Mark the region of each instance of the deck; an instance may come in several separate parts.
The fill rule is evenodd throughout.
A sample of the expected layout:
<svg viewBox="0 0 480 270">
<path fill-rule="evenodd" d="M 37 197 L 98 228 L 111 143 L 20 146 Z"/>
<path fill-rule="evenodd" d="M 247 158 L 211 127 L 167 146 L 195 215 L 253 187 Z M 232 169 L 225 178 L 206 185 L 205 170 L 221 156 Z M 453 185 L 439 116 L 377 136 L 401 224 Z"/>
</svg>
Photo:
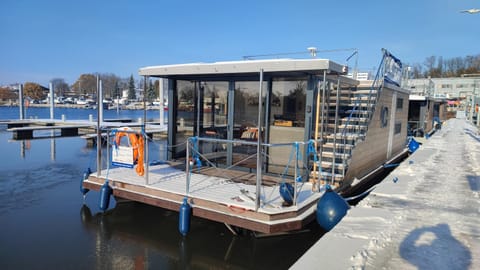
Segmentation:
<svg viewBox="0 0 480 270">
<path fill-rule="evenodd" d="M 88 145 L 94 145 L 97 137 L 96 131 L 97 125 L 97 121 L 81 120 L 70 120 L 48 119 L 30 119 L 28 120 L 16 120 L 0 121 L 0 124 L 7 124 L 7 131 L 12 132 L 12 139 L 17 140 L 43 138 L 46 136 L 40 131 L 51 130 L 60 130 L 60 137 L 71 136 L 75 136 L 84 135 Z M 143 123 L 128 121 L 125 119 L 105 119 L 100 125 L 102 129 L 125 127 L 130 127 L 134 129 L 140 129 Z M 166 126 L 156 125 L 148 122 L 145 127 L 145 133 L 151 137 L 155 134 L 165 133 L 167 130 Z"/>
<path fill-rule="evenodd" d="M 184 197 L 189 196 L 193 215 L 203 218 L 232 225 L 254 231 L 269 234 L 302 229 L 305 225 L 313 220 L 317 200 L 321 197 L 321 193 L 311 191 L 311 183 L 304 183 L 298 191 L 297 200 L 297 205 L 287 206 L 282 205 L 283 201 L 279 193 L 279 186 L 272 183 L 278 183 L 283 180 L 279 177 L 265 176 L 261 180 L 271 184 L 262 186 L 261 202 L 259 210 L 255 211 L 255 199 L 256 186 L 248 183 L 256 178 L 255 174 L 240 171 L 206 168 L 197 173 L 192 173 L 189 191 L 187 195 L 186 182 L 187 178 L 185 172 L 177 167 L 167 164 L 150 166 L 148 174 L 148 184 L 145 177 L 138 176 L 134 170 L 126 168 L 117 168 L 101 171 L 101 176 L 97 177 L 97 173 L 92 173 L 84 183 L 84 187 L 94 190 L 100 190 L 101 186 L 105 181 L 106 174 L 113 190 L 113 195 L 117 197 L 140 202 L 171 210 L 178 211 Z"/>
</svg>

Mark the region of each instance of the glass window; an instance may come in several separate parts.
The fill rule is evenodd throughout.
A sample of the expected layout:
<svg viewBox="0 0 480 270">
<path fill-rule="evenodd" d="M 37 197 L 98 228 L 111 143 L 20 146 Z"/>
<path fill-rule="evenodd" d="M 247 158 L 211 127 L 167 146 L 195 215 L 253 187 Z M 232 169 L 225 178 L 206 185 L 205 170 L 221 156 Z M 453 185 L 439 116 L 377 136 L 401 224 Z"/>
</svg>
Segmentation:
<svg viewBox="0 0 480 270">
<path fill-rule="evenodd" d="M 194 136 L 194 125 L 195 113 L 194 100 L 196 100 L 195 89 L 195 83 L 188 81 L 182 81 L 178 80 L 176 89 L 177 101 L 175 105 L 177 109 L 175 112 L 176 114 L 176 121 L 175 144 L 178 145 L 175 149 L 174 153 L 174 157 L 177 158 L 185 157 L 185 144 L 181 144 L 186 141 L 188 137 Z"/>
<path fill-rule="evenodd" d="M 397 98 L 396 109 L 399 110 L 403 109 L 403 98 Z"/>
<path fill-rule="evenodd" d="M 271 115 L 270 122 L 275 126 L 305 127 L 305 116 L 306 94 L 307 80 L 279 80 L 274 80 L 272 86 L 271 109 Z"/>
<path fill-rule="evenodd" d="M 291 143 L 297 141 L 304 141 L 305 127 L 305 117 L 306 95 L 307 79 L 289 79 L 279 78 L 272 81 L 272 90 L 270 102 L 271 105 L 269 142 L 273 144 Z M 268 171 L 274 173 L 284 173 L 287 171 L 292 176 L 295 172 L 295 165 L 289 158 L 293 150 L 293 146 L 283 146 L 279 147 L 273 147 L 269 149 L 269 156 Z M 288 164 L 288 170 L 285 169 Z"/>
<path fill-rule="evenodd" d="M 177 129 L 175 134 L 176 144 L 181 145 L 181 143 L 186 141 L 188 137 L 199 135 L 201 137 L 211 137 L 227 139 L 227 104 L 228 82 L 179 81 L 177 83 L 177 94 L 176 127 Z M 200 150 L 205 153 L 217 151 L 216 146 L 209 145 L 209 143 L 202 142 Z M 185 157 L 185 146 L 178 146 L 175 151 L 175 157 Z"/>
<path fill-rule="evenodd" d="M 228 82 L 200 82 L 201 107 L 199 115 L 200 121 L 199 127 L 200 133 L 200 137 L 214 138 L 219 139 L 227 139 L 227 120 L 228 122 L 227 111 Z M 203 155 L 211 161 L 217 164 L 225 162 L 226 156 L 226 144 L 215 142 L 209 142 L 203 141 L 200 145 L 200 149 Z"/>
<path fill-rule="evenodd" d="M 398 134 L 401 133 L 401 129 L 402 125 L 401 123 L 396 123 L 394 129 L 394 134 Z"/>
<path fill-rule="evenodd" d="M 235 83 L 234 96 L 234 114 L 233 137 L 235 139 L 249 141 L 257 141 L 259 132 L 258 133 L 259 96 L 259 81 L 240 81 Z M 245 157 L 256 153 L 257 150 L 255 145 L 236 144 L 233 148 L 233 164 L 243 160 L 240 165 L 241 166 L 252 168 L 256 168 L 256 158 L 254 157 L 244 160 Z M 262 88 L 263 97 L 265 97 L 268 90 L 267 87 L 268 83 L 264 82 Z M 262 118 L 264 116 L 265 106 L 263 106 Z M 264 127 L 261 131 L 265 132 Z"/>
<path fill-rule="evenodd" d="M 228 86 L 228 82 L 201 82 L 201 91 L 203 91 L 203 115 L 202 128 L 204 133 L 206 129 L 207 130 L 215 130 L 221 138 L 227 139 L 226 132 L 227 120 L 227 108 Z"/>
<path fill-rule="evenodd" d="M 243 132 L 250 128 L 256 128 L 258 124 L 258 110 L 259 106 L 258 101 L 259 83 L 254 81 L 247 81 L 243 82 L 235 82 L 234 104 L 234 139 L 238 139 L 242 137 Z M 267 84 L 265 81 L 262 89 L 264 98 L 266 96 L 267 88 Z M 265 110 L 265 106 L 263 106 L 263 110 Z"/>
</svg>

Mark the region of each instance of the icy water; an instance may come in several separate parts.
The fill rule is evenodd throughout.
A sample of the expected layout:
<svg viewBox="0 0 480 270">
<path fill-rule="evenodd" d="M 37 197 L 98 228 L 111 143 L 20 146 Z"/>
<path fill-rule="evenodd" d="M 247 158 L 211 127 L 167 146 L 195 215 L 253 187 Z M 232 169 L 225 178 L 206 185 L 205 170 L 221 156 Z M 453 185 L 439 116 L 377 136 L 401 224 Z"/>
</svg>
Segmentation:
<svg viewBox="0 0 480 270">
<path fill-rule="evenodd" d="M 111 203 L 109 209 L 104 213 L 99 210 L 98 203 L 99 199 L 98 192 L 89 192 L 84 203 L 79 187 L 83 171 L 89 167 L 95 168 L 95 149 L 87 148 L 84 140 L 78 137 L 53 138 L 22 141 L 13 141 L 11 133 L 6 131 L 6 125 L 0 125 L 0 233 L 0 269 L 287 269 L 311 246 L 320 238 L 320 231 L 314 223 L 309 232 L 279 237 L 255 238 L 250 235 L 234 236 L 222 224 L 201 219 L 193 218 L 189 234 L 184 239 L 178 231 L 178 213 L 132 202 Z M 55 109 L 55 118 L 60 119 L 63 113 L 67 119 L 88 119 L 89 114 L 97 115 L 94 110 L 71 109 Z M 104 118 L 137 118 L 143 116 L 143 111 L 105 111 Z M 150 160 L 163 158 L 165 142 L 157 140 L 150 145 Z M 0 107 L 0 119 L 17 119 L 19 114 L 17 107 Z M 27 118 L 49 118 L 49 108 L 28 108 Z M 147 111 L 147 118 L 158 118 L 158 111 Z"/>
</svg>

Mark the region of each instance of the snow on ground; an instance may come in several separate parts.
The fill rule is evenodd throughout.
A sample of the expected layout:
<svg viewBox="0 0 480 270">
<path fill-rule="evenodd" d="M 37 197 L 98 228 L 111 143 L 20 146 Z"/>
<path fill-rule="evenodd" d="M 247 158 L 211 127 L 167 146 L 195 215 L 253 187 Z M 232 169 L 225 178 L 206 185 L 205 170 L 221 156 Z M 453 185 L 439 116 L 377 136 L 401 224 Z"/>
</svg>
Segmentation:
<svg viewBox="0 0 480 270">
<path fill-rule="evenodd" d="M 463 119 L 451 119 L 429 139 L 424 142 L 421 147 L 395 170 L 365 199 L 349 211 L 348 215 L 331 231 L 323 237 L 301 258 L 293 265 L 292 269 L 449 269 L 480 269 L 480 137 L 476 128 Z"/>
</svg>

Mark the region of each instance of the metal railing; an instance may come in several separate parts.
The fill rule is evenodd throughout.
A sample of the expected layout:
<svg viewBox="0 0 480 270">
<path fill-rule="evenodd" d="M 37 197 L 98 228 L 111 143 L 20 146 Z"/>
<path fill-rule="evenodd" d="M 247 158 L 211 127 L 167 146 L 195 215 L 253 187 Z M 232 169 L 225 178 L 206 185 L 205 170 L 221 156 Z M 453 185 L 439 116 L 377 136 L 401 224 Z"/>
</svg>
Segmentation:
<svg viewBox="0 0 480 270">
<path fill-rule="evenodd" d="M 284 172 L 280 175 L 283 182 L 288 177 L 290 181 L 294 183 L 293 205 L 296 205 L 299 189 L 297 182 L 304 182 L 302 171 L 300 170 L 305 169 L 307 177 L 310 173 L 311 154 L 313 154 L 313 162 L 319 162 L 318 153 L 310 153 L 308 149 L 314 149 L 315 143 L 321 143 L 322 140 L 310 140 L 308 141 L 296 141 L 285 143 L 260 143 L 260 154 L 264 163 L 270 158 L 267 154 L 267 148 L 282 147 L 292 147 L 292 151 L 289 160 L 285 166 Z M 252 146 L 257 146 L 259 142 L 253 141 L 249 141 L 234 139 L 233 140 L 202 137 L 191 137 L 187 139 L 185 167 L 186 175 L 186 195 L 188 196 L 190 192 L 191 176 L 195 163 L 199 167 L 199 162 L 204 161 L 210 167 L 217 169 L 221 169 L 211 161 L 205 153 L 200 153 L 200 142 L 204 142 L 228 144 L 239 146 L 243 145 Z M 263 186 L 263 163 L 262 166 L 256 166 L 257 180 L 255 185 L 257 191 Z M 228 170 L 240 165 L 249 159 L 253 159 L 258 157 L 259 151 L 225 168 L 220 168 L 223 170 Z M 261 194 L 256 191 L 255 198 L 255 211 L 259 211 Z M 288 175 L 288 169 L 292 165 L 290 163 L 294 163 L 294 170 L 293 179 Z M 321 168 L 317 165 L 319 169 L 317 182 L 320 183 Z M 302 155 L 300 146 L 304 146 L 304 148 L 307 152 Z M 306 149 L 305 146 L 313 146 Z M 299 163 L 303 163 L 301 167 Z"/>
<path fill-rule="evenodd" d="M 359 135 L 368 131 L 368 127 L 372 119 L 375 110 L 375 106 L 381 91 L 383 85 L 384 63 L 386 55 L 386 51 L 383 51 L 383 56 L 375 77 L 371 87 L 368 94 L 367 102 L 366 106 L 363 106 L 362 105 L 363 100 L 359 98 L 356 99 L 354 105 L 351 110 L 341 134 L 342 141 L 344 146 L 342 161 L 342 176 L 345 176 L 345 172 L 347 165 L 347 152 L 345 148 L 348 136 Z M 368 111 L 368 119 L 364 123 L 360 124 L 360 120 L 362 115 L 361 110 L 362 107 L 366 107 Z M 357 124 L 353 128 L 349 127 L 352 119 L 357 119 Z M 355 140 L 359 138 L 352 137 Z M 349 153 L 351 156 L 351 149 Z M 364 128 L 361 126 L 365 126 Z"/>
</svg>

